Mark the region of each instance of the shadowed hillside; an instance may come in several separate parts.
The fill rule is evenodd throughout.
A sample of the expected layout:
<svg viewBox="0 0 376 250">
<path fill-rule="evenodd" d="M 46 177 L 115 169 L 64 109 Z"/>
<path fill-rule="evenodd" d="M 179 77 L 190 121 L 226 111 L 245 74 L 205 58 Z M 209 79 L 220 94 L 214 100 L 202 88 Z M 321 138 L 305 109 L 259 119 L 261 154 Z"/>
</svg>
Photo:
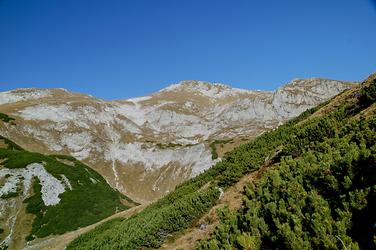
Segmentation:
<svg viewBox="0 0 376 250">
<path fill-rule="evenodd" d="M 80 227 L 92 224 L 117 212 L 136 205 L 134 202 L 109 186 L 102 176 L 71 156 L 57 155 L 45 155 L 27 151 L 5 137 L 0 136 L 0 228 L 1 249 L 8 247 L 19 250 L 25 241 L 29 241 L 34 239 L 63 233 L 74 230 Z M 14 123 L 16 120 L 4 114 L 0 114 L 1 122 Z"/>
</svg>

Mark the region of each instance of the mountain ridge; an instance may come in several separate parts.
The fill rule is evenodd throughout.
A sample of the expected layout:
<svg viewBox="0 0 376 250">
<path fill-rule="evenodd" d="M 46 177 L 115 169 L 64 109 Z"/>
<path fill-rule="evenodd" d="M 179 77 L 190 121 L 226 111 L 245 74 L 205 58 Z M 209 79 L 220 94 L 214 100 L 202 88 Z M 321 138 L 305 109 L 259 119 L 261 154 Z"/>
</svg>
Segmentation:
<svg viewBox="0 0 376 250">
<path fill-rule="evenodd" d="M 259 89 L 255 89 L 241 88 L 235 87 L 228 83 L 214 82 L 203 80 L 182 80 L 175 83 L 170 84 L 156 91 L 149 94 L 132 97 L 127 98 L 115 99 L 107 99 L 95 96 L 95 95 L 83 93 L 63 88 L 55 87 L 57 88 L 50 88 L 28 87 L 11 89 L 0 92 L 0 93 L 19 92 L 25 91 L 28 92 L 36 91 L 36 92 L 40 91 L 42 92 L 50 90 L 62 91 L 71 94 L 78 94 L 88 96 L 100 100 L 107 102 L 128 101 L 135 99 L 146 97 L 157 93 L 174 89 L 179 89 L 180 87 L 197 85 L 213 87 L 218 87 L 223 89 L 227 89 L 238 90 L 246 92 L 274 92 L 278 90 L 287 86 L 293 85 L 297 82 L 302 82 L 311 80 L 316 81 L 332 81 L 348 83 L 353 84 L 358 84 L 358 81 L 334 80 L 329 78 L 315 77 L 310 77 L 306 78 L 294 78 L 288 82 L 285 83 L 273 90 Z"/>
<path fill-rule="evenodd" d="M 177 85 L 172 85 L 148 96 L 115 101 L 107 101 L 90 96 L 59 89 L 40 89 L 35 93 L 30 89 L 21 89 L 0 93 L 0 112 L 8 113 L 16 118 L 16 126 L 0 127 L 0 133 L 14 140 L 26 148 L 46 153 L 58 153 L 69 154 L 81 160 L 101 173 L 112 186 L 139 202 L 154 200 L 166 194 L 181 182 L 211 167 L 214 163 L 211 143 L 217 140 L 237 139 L 232 143 L 216 145 L 217 149 L 232 147 L 245 142 L 268 130 L 272 129 L 307 109 L 327 100 L 343 90 L 352 86 L 349 82 L 312 78 L 293 82 L 274 91 L 263 91 L 241 90 L 221 84 L 214 85 L 200 81 L 184 81 Z M 198 84 L 202 87 L 197 90 L 191 87 Z M 134 187 L 140 185 L 146 186 L 140 189 Z"/>
</svg>

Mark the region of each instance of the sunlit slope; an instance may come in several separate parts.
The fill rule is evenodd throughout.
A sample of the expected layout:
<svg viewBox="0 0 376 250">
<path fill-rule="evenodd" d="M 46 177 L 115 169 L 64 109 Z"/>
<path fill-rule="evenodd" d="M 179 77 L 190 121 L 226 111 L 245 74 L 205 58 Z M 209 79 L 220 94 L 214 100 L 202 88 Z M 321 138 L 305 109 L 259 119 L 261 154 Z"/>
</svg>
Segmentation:
<svg viewBox="0 0 376 250">
<path fill-rule="evenodd" d="M 224 210 L 220 212 L 221 223 L 208 239 L 198 242 L 197 249 L 354 249 L 375 249 L 376 192 L 376 74 L 372 76 L 355 90 L 348 91 L 335 98 L 307 119 L 300 122 L 293 133 L 289 135 L 283 143 L 280 158 L 260 180 L 250 184 L 245 188 L 242 208 L 237 211 Z"/>
</svg>

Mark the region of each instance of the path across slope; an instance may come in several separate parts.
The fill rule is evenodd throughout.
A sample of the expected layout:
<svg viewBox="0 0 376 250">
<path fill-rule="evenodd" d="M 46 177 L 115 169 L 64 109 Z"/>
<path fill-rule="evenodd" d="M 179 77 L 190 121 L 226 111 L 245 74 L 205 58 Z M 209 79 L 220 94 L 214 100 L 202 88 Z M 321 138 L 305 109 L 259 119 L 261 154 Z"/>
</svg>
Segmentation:
<svg viewBox="0 0 376 250">
<path fill-rule="evenodd" d="M 30 243 L 33 243 L 25 246 L 23 250 L 63 250 L 69 243 L 80 235 L 89 231 L 93 229 L 103 223 L 109 220 L 116 218 L 126 218 L 131 216 L 143 210 L 148 204 L 143 204 L 115 214 L 96 223 L 61 235 L 48 237 L 46 238 L 38 239 Z"/>
</svg>

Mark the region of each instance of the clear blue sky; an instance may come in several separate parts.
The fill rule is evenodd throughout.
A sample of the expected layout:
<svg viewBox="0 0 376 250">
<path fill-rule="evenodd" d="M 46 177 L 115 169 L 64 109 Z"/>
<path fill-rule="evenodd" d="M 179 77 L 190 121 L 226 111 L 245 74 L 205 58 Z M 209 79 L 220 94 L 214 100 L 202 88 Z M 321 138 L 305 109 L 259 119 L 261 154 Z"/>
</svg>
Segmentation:
<svg viewBox="0 0 376 250">
<path fill-rule="evenodd" d="M 320 77 L 348 80 L 360 80 L 376 69 L 376 3 L 370 0 L 257 0 L 58 0 L 0 0 L 0 91 L 21 87 L 61 87 L 107 99 L 117 99 L 145 95 L 172 83 L 187 79 L 194 79 L 227 83 L 236 87 L 252 89 L 272 89 L 295 78 Z"/>
</svg>

